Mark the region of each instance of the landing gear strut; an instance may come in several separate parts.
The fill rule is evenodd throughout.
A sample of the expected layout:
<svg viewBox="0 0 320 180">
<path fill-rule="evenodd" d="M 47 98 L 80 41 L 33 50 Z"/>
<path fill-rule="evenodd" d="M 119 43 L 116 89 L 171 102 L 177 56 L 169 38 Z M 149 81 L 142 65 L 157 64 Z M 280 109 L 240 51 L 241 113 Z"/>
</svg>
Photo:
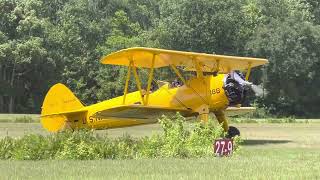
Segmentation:
<svg viewBox="0 0 320 180">
<path fill-rule="evenodd" d="M 218 121 L 222 126 L 225 132 L 227 132 L 226 138 L 232 138 L 238 135 L 239 136 L 240 136 L 240 132 L 236 127 L 230 126 L 229 127 L 228 122 L 225 115 L 223 111 L 217 111 L 214 113 Z"/>
<path fill-rule="evenodd" d="M 239 129 L 233 126 L 229 126 L 228 132 L 226 136 L 226 138 L 232 138 L 236 136 L 240 136 L 240 132 Z"/>
</svg>

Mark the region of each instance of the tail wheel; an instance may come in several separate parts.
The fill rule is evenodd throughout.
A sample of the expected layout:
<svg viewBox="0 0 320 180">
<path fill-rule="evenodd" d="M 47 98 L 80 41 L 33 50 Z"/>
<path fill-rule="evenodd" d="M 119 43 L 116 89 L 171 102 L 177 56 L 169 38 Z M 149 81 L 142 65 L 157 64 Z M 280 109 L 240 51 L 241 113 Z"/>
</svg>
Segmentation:
<svg viewBox="0 0 320 180">
<path fill-rule="evenodd" d="M 231 126 L 229 126 L 228 132 L 226 137 L 228 138 L 232 138 L 236 136 L 240 136 L 240 132 L 238 128 Z"/>
</svg>

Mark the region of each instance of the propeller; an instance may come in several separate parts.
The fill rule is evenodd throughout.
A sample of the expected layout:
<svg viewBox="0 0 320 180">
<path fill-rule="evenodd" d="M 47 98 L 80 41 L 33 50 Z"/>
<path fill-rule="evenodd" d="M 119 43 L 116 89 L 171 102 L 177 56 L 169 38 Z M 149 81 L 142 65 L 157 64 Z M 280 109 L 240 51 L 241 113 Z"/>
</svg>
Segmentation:
<svg viewBox="0 0 320 180">
<path fill-rule="evenodd" d="M 251 88 L 255 94 L 255 96 L 262 97 L 264 93 L 263 90 L 264 89 L 260 86 L 259 86 L 252 84 Z"/>
<path fill-rule="evenodd" d="M 246 81 L 247 83 L 246 82 L 245 87 L 250 88 L 255 94 L 255 96 L 260 97 L 262 97 L 264 93 L 263 88 L 261 86 L 253 84 L 253 83 Z"/>
</svg>

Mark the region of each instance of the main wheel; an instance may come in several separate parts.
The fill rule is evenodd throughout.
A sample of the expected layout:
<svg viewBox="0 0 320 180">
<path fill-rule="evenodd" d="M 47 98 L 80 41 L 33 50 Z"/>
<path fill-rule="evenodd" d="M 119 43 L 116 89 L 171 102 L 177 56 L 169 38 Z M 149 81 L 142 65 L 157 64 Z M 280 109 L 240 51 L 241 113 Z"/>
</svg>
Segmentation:
<svg viewBox="0 0 320 180">
<path fill-rule="evenodd" d="M 232 138 L 236 136 L 240 136 L 240 132 L 238 128 L 231 126 L 229 126 L 228 132 L 226 137 L 228 138 Z"/>
</svg>

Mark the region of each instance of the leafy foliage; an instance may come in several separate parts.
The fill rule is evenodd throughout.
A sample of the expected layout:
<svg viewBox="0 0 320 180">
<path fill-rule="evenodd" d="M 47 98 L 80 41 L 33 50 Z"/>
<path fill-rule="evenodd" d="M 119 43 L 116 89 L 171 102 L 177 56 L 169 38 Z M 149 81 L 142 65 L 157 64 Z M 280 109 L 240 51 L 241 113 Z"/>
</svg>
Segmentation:
<svg viewBox="0 0 320 180">
<path fill-rule="evenodd" d="M 117 96 L 122 94 L 126 71 L 120 67 L 103 66 L 98 61 L 102 56 L 117 50 L 134 46 L 143 46 L 222 54 L 264 57 L 270 59 L 270 64 L 262 71 L 258 69 L 253 71 L 252 81 L 256 84 L 262 84 L 265 90 L 264 97 L 256 100 L 257 106 L 264 108 L 273 115 L 286 116 L 291 115 L 309 117 L 320 116 L 318 103 L 320 99 L 318 88 L 320 84 L 320 65 L 319 61 L 320 29 L 319 1 L 315 0 L 198 0 L 191 1 L 185 0 L 170 1 L 166 0 L 106 0 L 89 1 L 84 0 L 48 1 L 40 0 L 0 0 L 0 112 L 39 113 L 43 99 L 49 87 L 58 82 L 64 83 L 73 90 L 80 99 L 89 104 Z M 172 76 L 166 68 L 156 71 L 164 79 L 171 79 Z M 134 89 L 134 84 L 130 84 L 130 90 Z"/>
<path fill-rule="evenodd" d="M 171 157 L 183 158 L 196 157 L 208 157 L 213 156 L 212 144 L 214 140 L 223 136 L 223 130 L 220 126 L 216 126 L 210 121 L 206 124 L 196 123 L 195 127 L 185 128 L 184 126 L 185 120 L 181 115 L 177 114 L 174 118 L 169 118 L 164 116 L 159 120 L 163 129 L 163 134 L 155 134 L 149 137 L 138 138 L 134 138 L 128 135 L 124 135 L 115 139 L 94 135 L 93 131 L 85 130 L 73 131 L 66 131 L 46 136 L 31 134 L 33 135 L 27 135 L 21 138 L 14 139 L 9 137 L 0 140 L 0 159 L 38 160 L 45 159 L 76 159 L 80 160 L 97 159 L 125 159 L 148 158 Z M 240 137 L 234 138 L 235 146 L 235 150 L 239 150 Z"/>
</svg>

